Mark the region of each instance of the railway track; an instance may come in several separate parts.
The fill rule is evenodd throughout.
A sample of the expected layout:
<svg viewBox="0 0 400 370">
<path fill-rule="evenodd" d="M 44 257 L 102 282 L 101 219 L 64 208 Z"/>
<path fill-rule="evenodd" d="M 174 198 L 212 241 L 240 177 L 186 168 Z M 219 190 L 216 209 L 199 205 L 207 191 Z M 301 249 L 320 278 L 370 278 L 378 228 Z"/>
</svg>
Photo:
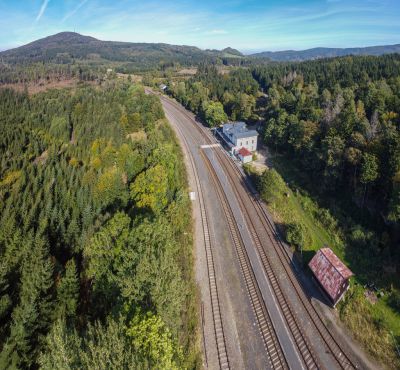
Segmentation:
<svg viewBox="0 0 400 370">
<path fill-rule="evenodd" d="M 260 334 L 263 340 L 267 355 L 272 369 L 289 369 L 288 365 L 276 334 L 275 330 L 268 312 L 265 306 L 257 281 L 255 277 L 244 245 L 241 239 L 240 234 L 231 209 L 227 200 L 221 184 L 208 158 L 203 154 L 204 160 L 208 168 L 214 183 L 216 186 L 218 196 L 228 223 L 230 234 L 236 250 L 242 274 L 258 326 Z"/>
<path fill-rule="evenodd" d="M 255 246 L 260 257 L 264 269 L 267 275 L 283 315 L 303 361 L 307 369 L 322 369 L 322 366 L 319 362 L 318 358 L 315 354 L 311 345 L 308 341 L 301 326 L 295 316 L 294 311 L 285 295 L 277 278 L 276 273 L 265 251 L 256 228 L 249 215 L 245 202 L 238 191 L 237 185 L 231 180 L 231 184 L 238 197 L 239 203 Z M 224 160 L 222 164 L 226 172 L 231 173 Z"/>
<path fill-rule="evenodd" d="M 218 359 L 220 369 L 225 370 L 230 369 L 230 366 L 225 337 L 222 318 L 221 310 L 216 277 L 211 238 L 208 225 L 208 219 L 204 202 L 202 187 L 198 177 L 197 170 L 186 139 L 177 125 L 176 128 L 179 131 L 187 150 L 190 166 L 194 175 L 199 202 L 204 241 L 206 256 L 208 276 L 210 296 L 214 330 Z M 207 363 L 207 351 L 205 347 L 205 355 Z"/>
<path fill-rule="evenodd" d="M 272 370 L 289 369 L 269 315 L 264 303 L 255 277 L 253 272 L 244 246 L 241 240 L 240 235 L 224 193 L 219 183 L 218 179 L 213 171 L 207 158 L 203 157 L 212 177 L 213 181 L 217 187 L 217 194 L 223 206 L 224 212 L 226 216 L 232 240 L 235 246 L 241 270 L 254 314 L 256 318 L 258 326 Z M 191 166 L 194 168 L 194 164 L 192 160 Z M 196 175 L 196 183 L 198 180 L 197 173 Z M 209 255 L 211 256 L 212 252 L 211 249 Z M 199 187 L 201 186 L 199 182 Z"/>
<path fill-rule="evenodd" d="M 257 193 L 247 179 L 227 155 L 220 150 L 216 150 L 217 156 L 219 157 L 221 165 L 230 173 L 229 180 L 237 195 L 254 241 L 257 248 L 261 251 L 260 256 L 264 256 L 262 259 L 267 274 L 270 279 L 272 284 L 279 284 L 274 271 L 266 253 L 266 249 L 261 242 L 256 229 L 251 219 L 250 214 L 255 211 L 261 222 L 271 244 L 294 290 L 315 328 L 320 335 L 322 340 L 336 362 L 339 368 L 347 370 L 360 368 L 356 361 L 343 350 L 334 334 L 329 331 L 319 313 L 312 304 L 299 278 L 296 269 L 292 268 L 293 264 L 289 255 L 281 240 L 277 231 Z M 278 288 L 277 298 L 292 334 L 307 367 L 311 369 L 322 368 L 308 343 L 305 338 L 301 339 L 302 331 L 293 314 L 290 314 L 291 309 L 280 288 Z M 201 124 L 197 122 L 193 124 L 206 140 L 208 144 L 213 144 L 216 140 Z M 178 107 L 170 101 L 167 102 L 172 105 L 193 122 L 193 118 L 183 107 Z M 233 180 L 232 174 L 245 182 L 246 186 L 239 189 Z M 244 202 L 242 193 L 243 189 L 248 195 Z M 250 204 L 246 201 L 250 198 Z M 278 297 L 282 292 L 282 298 Z M 251 204 L 252 210 L 248 209 Z M 301 336 L 296 328 L 299 329 Z"/>
</svg>

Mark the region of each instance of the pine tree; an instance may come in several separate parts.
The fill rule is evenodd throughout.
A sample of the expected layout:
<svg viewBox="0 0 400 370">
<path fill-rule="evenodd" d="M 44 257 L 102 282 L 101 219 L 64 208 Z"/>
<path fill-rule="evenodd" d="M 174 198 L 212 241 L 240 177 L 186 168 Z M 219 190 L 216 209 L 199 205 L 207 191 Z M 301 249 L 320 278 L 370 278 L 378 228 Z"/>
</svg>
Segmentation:
<svg viewBox="0 0 400 370">
<path fill-rule="evenodd" d="M 51 321 L 52 307 L 50 291 L 53 284 L 52 275 L 53 271 L 53 267 L 49 259 L 48 252 L 44 241 L 36 238 L 29 253 L 21 268 L 22 268 L 20 302 L 17 307 L 13 310 L 10 328 L 10 335 L 0 355 L 0 363 L 4 363 L 6 358 L 15 358 L 19 367 L 31 366 L 35 361 L 38 349 L 38 340 L 40 335 L 46 331 Z"/>
<path fill-rule="evenodd" d="M 79 282 L 75 260 L 73 258 L 67 262 L 65 269 L 65 273 L 61 280 L 57 289 L 57 300 L 56 315 L 61 316 L 66 318 L 71 317 L 71 318 L 75 317 L 78 302 L 79 294 Z"/>
<path fill-rule="evenodd" d="M 53 325 L 46 338 L 45 346 L 41 352 L 38 359 L 41 369 L 46 370 L 62 370 L 82 368 L 82 365 L 79 360 L 79 349 L 82 344 L 81 340 L 76 332 L 68 330 L 65 320 L 58 319 Z"/>
<path fill-rule="evenodd" d="M 0 322 L 5 318 L 8 313 L 12 303 L 9 295 L 7 292 L 9 285 L 7 277 L 8 271 L 8 267 L 3 259 L 1 262 L 0 260 Z M 0 329 L 0 335 L 1 333 L 1 327 Z M 1 345 L 1 341 L 0 339 L 0 343 Z"/>
</svg>

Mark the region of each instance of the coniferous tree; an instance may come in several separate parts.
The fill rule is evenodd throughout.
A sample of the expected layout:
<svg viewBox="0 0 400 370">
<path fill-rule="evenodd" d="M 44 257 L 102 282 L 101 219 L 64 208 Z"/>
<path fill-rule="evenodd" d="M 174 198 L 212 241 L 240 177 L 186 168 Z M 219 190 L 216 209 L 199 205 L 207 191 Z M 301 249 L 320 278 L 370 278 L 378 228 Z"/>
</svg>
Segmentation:
<svg viewBox="0 0 400 370">
<path fill-rule="evenodd" d="M 61 280 L 57 288 L 57 302 L 56 307 L 57 315 L 62 317 L 69 318 L 75 318 L 78 303 L 79 293 L 79 282 L 77 272 L 76 264 L 73 258 L 66 263 L 64 275 L 61 278 Z"/>
</svg>

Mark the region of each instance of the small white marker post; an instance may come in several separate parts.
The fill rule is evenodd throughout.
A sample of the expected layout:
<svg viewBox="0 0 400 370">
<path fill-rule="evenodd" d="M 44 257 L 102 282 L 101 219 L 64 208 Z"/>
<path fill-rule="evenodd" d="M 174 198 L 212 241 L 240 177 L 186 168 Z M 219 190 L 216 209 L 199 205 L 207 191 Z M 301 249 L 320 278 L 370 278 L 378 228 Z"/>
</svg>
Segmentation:
<svg viewBox="0 0 400 370">
<path fill-rule="evenodd" d="M 190 200 L 194 201 L 195 199 L 196 201 L 196 193 L 194 192 L 189 192 Z"/>
</svg>

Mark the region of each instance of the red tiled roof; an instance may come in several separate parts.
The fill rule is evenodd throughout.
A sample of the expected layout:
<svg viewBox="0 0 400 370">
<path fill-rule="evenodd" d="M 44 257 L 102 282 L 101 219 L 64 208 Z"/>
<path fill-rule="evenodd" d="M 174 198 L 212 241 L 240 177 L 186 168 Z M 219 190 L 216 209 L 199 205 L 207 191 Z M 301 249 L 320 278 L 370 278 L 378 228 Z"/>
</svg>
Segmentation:
<svg viewBox="0 0 400 370">
<path fill-rule="evenodd" d="M 308 265 L 329 296 L 335 301 L 339 298 L 341 292 L 342 286 L 353 274 L 333 252 L 330 248 L 321 248 L 312 259 Z"/>
<path fill-rule="evenodd" d="M 242 147 L 239 151 L 238 153 L 243 157 L 249 156 L 253 155 L 252 154 L 249 150 L 244 147 Z"/>
</svg>

